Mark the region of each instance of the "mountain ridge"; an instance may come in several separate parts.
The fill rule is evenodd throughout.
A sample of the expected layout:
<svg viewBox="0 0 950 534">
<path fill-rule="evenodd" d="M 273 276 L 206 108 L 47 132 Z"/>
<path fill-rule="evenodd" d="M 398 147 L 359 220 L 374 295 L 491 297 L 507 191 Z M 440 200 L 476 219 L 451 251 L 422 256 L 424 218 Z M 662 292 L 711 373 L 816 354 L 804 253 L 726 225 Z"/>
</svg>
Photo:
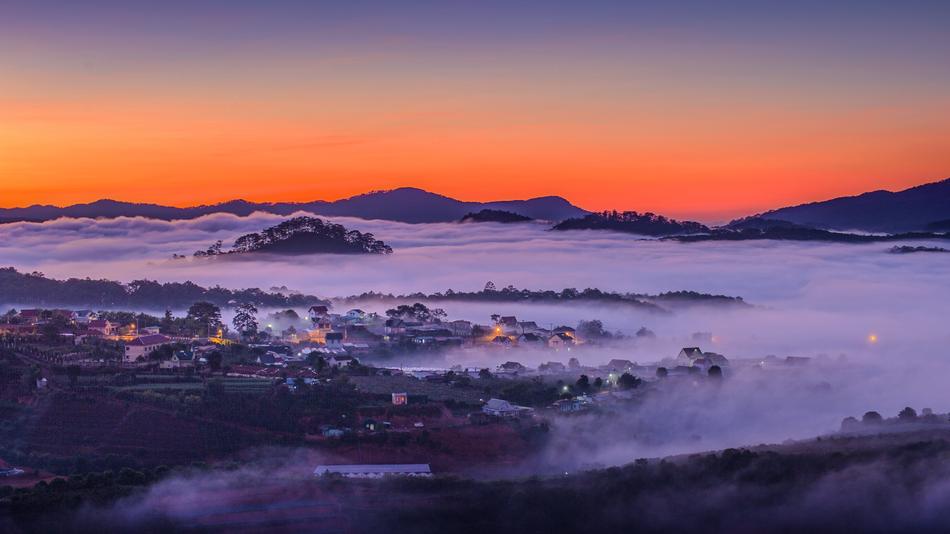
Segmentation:
<svg viewBox="0 0 950 534">
<path fill-rule="evenodd" d="M 929 225 L 950 219 L 950 178 L 943 180 L 919 185 L 898 191 L 877 190 L 855 195 L 779 208 L 761 213 L 757 216 L 766 219 L 776 219 L 802 225 L 825 229 L 840 230 L 858 230 L 874 232 L 903 232 L 927 229 Z"/>
<path fill-rule="evenodd" d="M 519 200 L 504 200 L 485 202 L 463 201 L 414 187 L 404 187 L 389 190 L 373 191 L 334 201 L 319 200 L 303 202 L 252 202 L 242 199 L 235 199 L 214 204 L 204 204 L 186 207 L 165 206 L 160 204 L 127 202 L 107 198 L 63 207 L 37 204 L 25 207 L 0 208 L 0 222 L 33 221 L 41 222 L 66 217 L 111 218 L 125 216 L 140 216 L 164 220 L 176 220 L 191 219 L 215 213 L 228 213 L 246 217 L 257 210 L 278 215 L 288 215 L 300 211 L 327 216 L 348 216 L 369 219 L 380 219 L 411 223 L 455 222 L 468 213 L 485 209 L 501 209 L 535 219 L 558 221 L 589 213 L 561 197 L 551 195 Z"/>
</svg>

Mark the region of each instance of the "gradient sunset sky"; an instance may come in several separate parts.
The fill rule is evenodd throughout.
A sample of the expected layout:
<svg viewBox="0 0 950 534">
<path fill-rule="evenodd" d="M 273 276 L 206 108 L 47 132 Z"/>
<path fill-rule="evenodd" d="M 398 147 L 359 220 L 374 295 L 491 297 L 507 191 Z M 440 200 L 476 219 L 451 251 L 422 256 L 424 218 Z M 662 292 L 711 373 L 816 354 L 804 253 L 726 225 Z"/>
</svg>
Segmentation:
<svg viewBox="0 0 950 534">
<path fill-rule="evenodd" d="M 258 201 L 334 199 L 377 189 L 415 186 L 466 200 L 490 200 L 558 194 L 585 208 L 649 210 L 677 217 L 719 220 L 775 207 L 880 188 L 897 189 L 950 177 L 950 2 L 653 2 L 365 2 L 267 1 L 61 2 L 0 0 L 0 206 L 77 203 L 103 198 L 187 205 L 241 198 Z"/>
</svg>

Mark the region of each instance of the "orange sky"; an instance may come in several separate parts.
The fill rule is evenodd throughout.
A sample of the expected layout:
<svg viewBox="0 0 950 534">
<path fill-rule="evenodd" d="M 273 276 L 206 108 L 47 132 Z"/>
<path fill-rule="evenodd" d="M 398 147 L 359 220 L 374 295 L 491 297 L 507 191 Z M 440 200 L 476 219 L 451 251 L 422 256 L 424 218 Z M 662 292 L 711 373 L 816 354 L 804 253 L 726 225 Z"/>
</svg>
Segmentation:
<svg viewBox="0 0 950 534">
<path fill-rule="evenodd" d="M 466 200 L 495 200 L 557 194 L 587 209 L 631 209 L 715 221 L 786 205 L 883 188 L 897 189 L 950 177 L 950 102 L 947 66 L 936 64 L 917 44 L 894 41 L 889 49 L 865 50 L 879 39 L 880 30 L 854 33 L 855 42 L 815 50 L 795 34 L 780 42 L 738 43 L 698 27 L 672 41 L 651 31 L 595 35 L 585 29 L 551 38 L 549 30 L 508 43 L 472 35 L 461 44 L 444 35 L 352 40 L 341 38 L 318 44 L 290 39 L 219 48 L 205 45 L 203 32 L 192 36 L 200 45 L 178 43 L 179 35 L 124 34 L 113 42 L 90 31 L 69 42 L 38 30 L 8 31 L 0 30 L 0 195 L 0 207 L 44 203 L 60 205 L 109 198 L 184 206 L 240 198 L 257 201 L 331 200 L 377 189 L 414 186 Z"/>
</svg>

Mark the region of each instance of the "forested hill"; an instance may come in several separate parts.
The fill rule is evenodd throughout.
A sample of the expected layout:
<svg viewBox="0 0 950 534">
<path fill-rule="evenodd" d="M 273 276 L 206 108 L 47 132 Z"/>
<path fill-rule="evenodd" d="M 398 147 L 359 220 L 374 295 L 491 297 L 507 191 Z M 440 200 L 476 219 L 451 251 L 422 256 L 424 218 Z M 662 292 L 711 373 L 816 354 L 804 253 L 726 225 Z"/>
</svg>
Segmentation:
<svg viewBox="0 0 950 534">
<path fill-rule="evenodd" d="M 198 301 L 208 301 L 220 306 L 229 306 L 239 302 L 249 302 L 260 306 L 289 307 L 319 305 L 327 305 L 327 301 L 311 295 L 272 293 L 256 288 L 234 290 L 218 287 L 204 288 L 190 281 L 161 283 L 149 280 L 136 280 L 126 285 L 116 281 L 72 278 L 65 280 L 49 279 L 41 273 L 21 273 L 12 267 L 0 268 L 0 296 L 4 304 L 47 306 L 106 307 L 128 307 L 154 309 L 169 308 L 184 308 Z"/>
<path fill-rule="evenodd" d="M 640 213 L 633 211 L 620 212 L 616 211 L 605 211 L 587 215 L 581 218 L 574 218 L 563 221 L 554 226 L 552 230 L 560 231 L 586 229 L 593 230 L 611 230 L 620 232 L 650 236 L 664 236 L 708 232 L 709 228 L 701 223 L 690 221 L 679 221 L 651 213 Z"/>
<path fill-rule="evenodd" d="M 230 250 L 222 251 L 220 241 L 204 251 L 195 252 L 195 256 L 213 256 L 225 254 L 240 254 L 264 252 L 278 254 L 308 254 L 325 253 L 348 254 L 391 254 L 393 249 L 370 234 L 348 229 L 342 225 L 323 221 L 314 217 L 302 216 L 290 219 L 260 232 L 247 234 L 238 238 Z"/>
</svg>

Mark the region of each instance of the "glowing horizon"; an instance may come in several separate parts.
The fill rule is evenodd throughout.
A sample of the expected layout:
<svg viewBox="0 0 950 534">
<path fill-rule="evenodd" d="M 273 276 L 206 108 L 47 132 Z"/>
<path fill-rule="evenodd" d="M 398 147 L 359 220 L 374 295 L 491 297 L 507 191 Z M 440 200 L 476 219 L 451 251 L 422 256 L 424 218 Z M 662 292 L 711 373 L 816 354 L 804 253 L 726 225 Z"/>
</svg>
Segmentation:
<svg viewBox="0 0 950 534">
<path fill-rule="evenodd" d="M 650 211 L 682 219 L 722 220 L 785 206 L 882 189 L 897 190 L 950 177 L 950 66 L 949 6 L 937 3 L 920 10 L 865 2 L 815 8 L 804 7 L 706 6 L 698 2 L 676 7 L 647 7 L 607 1 L 586 5 L 480 3 L 476 5 L 377 4 L 370 8 L 284 0 L 269 8 L 250 1 L 183 5 L 135 6 L 120 2 L 94 2 L 81 8 L 34 3 L 0 8 L 0 207 L 76 204 L 104 198 L 178 206 L 209 204 L 240 198 L 257 202 L 335 200 L 375 190 L 416 187 L 462 200 L 481 201 L 558 195 L 583 208 Z"/>
</svg>

